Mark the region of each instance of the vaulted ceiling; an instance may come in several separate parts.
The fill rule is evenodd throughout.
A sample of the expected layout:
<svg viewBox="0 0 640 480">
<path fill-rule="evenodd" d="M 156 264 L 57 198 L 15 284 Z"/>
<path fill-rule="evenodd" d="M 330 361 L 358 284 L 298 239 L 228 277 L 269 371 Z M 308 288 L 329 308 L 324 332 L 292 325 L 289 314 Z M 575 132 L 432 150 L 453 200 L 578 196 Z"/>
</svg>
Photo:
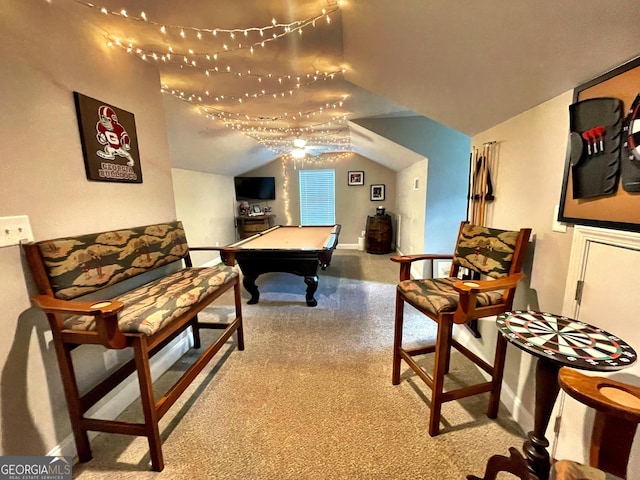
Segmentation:
<svg viewBox="0 0 640 480">
<path fill-rule="evenodd" d="M 100 40 L 158 66 L 165 100 L 170 148 L 174 167 L 228 175 L 243 173 L 290 151 L 295 137 L 305 138 L 310 153 L 359 151 L 358 139 L 370 138 L 348 120 L 385 115 L 423 115 L 471 136 L 545 101 L 640 55 L 640 30 L 637 26 L 638 0 L 562 0 L 472 2 L 460 0 L 220 0 L 214 2 L 202 0 L 101 0 L 48 0 L 95 25 Z M 391 147 L 382 139 L 375 138 L 383 151 Z M 406 167 L 406 159 L 390 166 L 397 169 Z"/>
</svg>

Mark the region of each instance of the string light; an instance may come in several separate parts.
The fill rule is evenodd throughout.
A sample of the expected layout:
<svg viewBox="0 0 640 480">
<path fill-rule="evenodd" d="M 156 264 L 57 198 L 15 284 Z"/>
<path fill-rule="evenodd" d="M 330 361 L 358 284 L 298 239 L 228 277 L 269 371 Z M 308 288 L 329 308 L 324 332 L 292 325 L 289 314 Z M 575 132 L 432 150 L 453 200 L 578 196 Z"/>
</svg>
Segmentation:
<svg viewBox="0 0 640 480">
<path fill-rule="evenodd" d="M 109 33 L 105 35 L 107 44 L 119 48 L 148 62 L 157 62 L 161 69 L 172 68 L 172 81 L 178 85 L 181 80 L 174 75 L 181 70 L 201 71 L 207 82 L 222 74 L 243 80 L 257 82 L 255 87 L 244 86 L 240 92 L 221 92 L 219 86 L 206 86 L 199 91 L 189 91 L 163 84 L 161 92 L 193 105 L 197 111 L 209 119 L 223 122 L 226 127 L 243 133 L 255 139 L 268 148 L 283 154 L 291 152 L 291 135 L 303 133 L 319 148 L 345 151 L 351 149 L 349 136 L 340 136 L 346 129 L 348 114 L 343 109 L 346 96 L 305 111 L 287 112 L 274 115 L 264 115 L 238 111 L 256 99 L 269 96 L 275 99 L 294 96 L 300 90 L 321 80 L 332 80 L 345 73 L 345 68 L 340 68 L 285 75 L 281 74 L 239 70 L 230 65 L 219 64 L 222 54 L 244 50 L 252 57 L 271 42 L 295 32 L 302 34 L 304 28 L 332 24 L 330 15 L 340 10 L 340 5 L 328 0 L 330 10 L 322 9 L 320 14 L 288 23 L 279 23 L 274 17 L 268 25 L 245 28 L 202 28 L 164 23 L 151 18 L 143 10 L 138 16 L 124 9 L 112 10 L 81 0 L 71 0 L 77 4 L 97 10 L 103 15 L 118 17 L 124 22 L 137 22 L 155 29 L 173 44 L 161 47 L 138 44 L 132 40 L 125 41 Z M 316 117 L 318 121 L 309 125 Z"/>
<path fill-rule="evenodd" d="M 194 33 L 197 39 L 201 40 L 205 34 L 216 38 L 220 34 L 227 34 L 230 40 L 235 39 L 236 34 L 240 34 L 247 38 L 250 33 L 258 33 L 261 39 L 244 45 L 240 43 L 235 47 L 224 46 L 224 53 L 240 50 L 249 49 L 253 51 L 253 47 L 259 46 L 264 47 L 267 42 L 273 41 L 297 31 L 301 33 L 303 28 L 310 26 L 316 27 L 316 21 L 324 17 L 329 25 L 331 22 L 330 15 L 336 12 L 341 8 L 337 5 L 329 11 L 322 9 L 321 14 L 288 23 L 277 23 L 274 18 L 269 26 L 229 29 L 223 28 L 200 28 L 191 26 L 171 25 L 150 20 L 144 12 L 137 16 L 128 15 L 124 9 L 118 12 L 110 10 L 105 7 L 99 7 L 83 0 L 72 0 L 76 3 L 91 8 L 99 9 L 101 13 L 125 18 L 130 21 L 144 23 L 158 28 L 163 35 L 170 35 L 172 31 L 178 31 L 181 38 L 185 39 L 188 33 Z M 271 32 L 275 30 L 283 30 L 279 33 Z M 265 39 L 265 32 L 271 34 Z M 204 52 L 196 55 L 206 55 Z"/>
</svg>

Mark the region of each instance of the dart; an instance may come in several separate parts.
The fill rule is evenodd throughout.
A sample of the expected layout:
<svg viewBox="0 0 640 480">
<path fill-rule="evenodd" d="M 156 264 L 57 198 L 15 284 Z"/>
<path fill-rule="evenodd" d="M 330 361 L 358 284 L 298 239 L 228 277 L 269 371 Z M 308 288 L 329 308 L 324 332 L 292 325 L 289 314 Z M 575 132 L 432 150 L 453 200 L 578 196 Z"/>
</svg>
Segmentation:
<svg viewBox="0 0 640 480">
<path fill-rule="evenodd" d="M 598 126 L 593 129 L 594 135 L 594 137 L 599 139 L 600 149 L 601 152 L 604 152 L 604 134 L 606 130 L 604 126 Z"/>
<path fill-rule="evenodd" d="M 591 150 L 591 135 L 590 131 L 586 131 L 582 133 L 582 138 L 586 141 L 588 149 L 588 153 L 589 157 L 592 153 Z"/>
</svg>

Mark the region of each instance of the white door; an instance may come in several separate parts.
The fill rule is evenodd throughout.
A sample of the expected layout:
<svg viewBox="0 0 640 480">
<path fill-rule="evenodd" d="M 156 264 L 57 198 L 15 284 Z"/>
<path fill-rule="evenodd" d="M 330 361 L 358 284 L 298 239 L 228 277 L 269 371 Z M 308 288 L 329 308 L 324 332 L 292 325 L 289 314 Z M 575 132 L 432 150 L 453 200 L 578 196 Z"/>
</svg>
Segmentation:
<svg viewBox="0 0 640 480">
<path fill-rule="evenodd" d="M 640 236 L 636 233 L 603 231 L 595 229 L 576 227 L 563 313 L 568 316 L 602 328 L 610 333 L 619 337 L 640 353 Z M 586 453 L 593 420 L 592 414 L 585 406 L 565 395 L 559 434 L 555 438 L 554 458 L 567 458 L 587 462 Z M 620 371 L 602 375 L 640 386 L 640 363 Z M 629 466 L 630 478 L 640 478 L 640 462 L 640 431 L 636 436 Z M 583 282 L 581 298 L 578 302 L 574 296 L 578 280 Z M 590 375 L 594 372 L 583 372 Z"/>
</svg>

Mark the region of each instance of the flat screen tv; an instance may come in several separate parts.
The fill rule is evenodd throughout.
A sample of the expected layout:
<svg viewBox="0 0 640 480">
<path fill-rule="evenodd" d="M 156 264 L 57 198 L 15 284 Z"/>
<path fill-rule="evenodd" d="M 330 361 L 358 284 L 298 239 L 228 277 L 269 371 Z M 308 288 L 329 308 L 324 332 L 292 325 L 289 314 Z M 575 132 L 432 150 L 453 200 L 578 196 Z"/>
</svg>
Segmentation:
<svg viewBox="0 0 640 480">
<path fill-rule="evenodd" d="M 234 177 L 236 200 L 275 200 L 275 177 Z"/>
</svg>

